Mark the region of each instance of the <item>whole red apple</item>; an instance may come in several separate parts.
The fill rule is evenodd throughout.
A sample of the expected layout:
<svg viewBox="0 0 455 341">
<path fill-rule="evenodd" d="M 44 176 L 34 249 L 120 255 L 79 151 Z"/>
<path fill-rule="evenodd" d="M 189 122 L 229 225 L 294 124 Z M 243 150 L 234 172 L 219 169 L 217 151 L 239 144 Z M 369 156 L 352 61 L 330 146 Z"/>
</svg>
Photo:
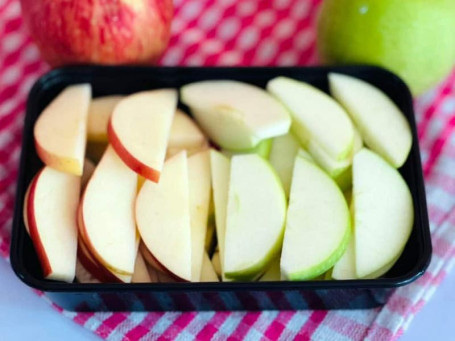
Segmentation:
<svg viewBox="0 0 455 341">
<path fill-rule="evenodd" d="M 170 27 L 173 14 L 173 0 L 21 0 L 23 17 L 35 42 L 38 46 L 44 59 L 54 66 L 66 64 L 89 63 L 114 64 L 153 63 L 160 57 L 168 44 L 170 33 Z"/>
</svg>

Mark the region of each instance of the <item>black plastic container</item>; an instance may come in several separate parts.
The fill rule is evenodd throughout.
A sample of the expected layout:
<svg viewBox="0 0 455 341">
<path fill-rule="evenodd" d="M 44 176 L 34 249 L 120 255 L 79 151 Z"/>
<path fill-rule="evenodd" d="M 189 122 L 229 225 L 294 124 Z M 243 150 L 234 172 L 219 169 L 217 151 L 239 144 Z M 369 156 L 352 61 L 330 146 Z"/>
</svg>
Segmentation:
<svg viewBox="0 0 455 341">
<path fill-rule="evenodd" d="M 346 309 L 369 308 L 385 304 L 393 288 L 408 284 L 422 275 L 427 267 L 431 257 L 431 245 L 424 187 L 411 94 L 405 84 L 394 75 L 380 68 L 365 66 L 307 68 L 301 67 L 277 68 L 214 68 L 112 67 L 83 66 L 57 69 L 48 73 L 38 80 L 29 94 L 23 137 L 23 144 L 18 182 L 11 249 L 11 263 L 18 277 L 29 286 L 43 291 L 56 303 L 67 310 L 88 311 L 115 310 L 128 311 L 155 310 L 255 310 L 278 309 Z M 43 280 L 39 263 L 32 243 L 25 230 L 22 216 L 24 196 L 27 186 L 42 164 L 35 151 L 33 139 L 33 126 L 42 109 L 66 86 L 77 83 L 91 83 L 94 97 L 113 94 L 127 94 L 147 89 L 170 87 L 179 87 L 189 82 L 211 79 L 235 79 L 263 87 L 271 78 L 282 75 L 309 82 L 324 91 L 328 91 L 328 72 L 340 72 L 360 78 L 371 83 L 384 91 L 400 108 L 410 123 L 413 134 L 413 145 L 409 158 L 400 170 L 411 191 L 415 209 L 415 222 L 411 236 L 403 253 L 393 268 L 383 278 L 370 280 L 277 282 L 179 283 L 113 284 L 72 284 Z"/>
</svg>

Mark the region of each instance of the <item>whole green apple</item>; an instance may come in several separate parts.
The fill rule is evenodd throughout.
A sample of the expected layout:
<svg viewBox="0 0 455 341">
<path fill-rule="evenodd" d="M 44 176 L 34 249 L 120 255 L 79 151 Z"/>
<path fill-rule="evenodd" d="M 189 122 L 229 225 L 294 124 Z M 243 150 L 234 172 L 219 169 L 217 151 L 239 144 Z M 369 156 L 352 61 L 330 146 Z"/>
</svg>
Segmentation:
<svg viewBox="0 0 455 341">
<path fill-rule="evenodd" d="M 318 22 L 318 51 L 322 61 L 329 64 L 347 64 L 358 63 L 379 65 L 393 71 L 403 78 L 416 96 L 436 84 L 450 72 L 455 60 L 455 0 L 325 0 L 321 7 Z"/>
</svg>

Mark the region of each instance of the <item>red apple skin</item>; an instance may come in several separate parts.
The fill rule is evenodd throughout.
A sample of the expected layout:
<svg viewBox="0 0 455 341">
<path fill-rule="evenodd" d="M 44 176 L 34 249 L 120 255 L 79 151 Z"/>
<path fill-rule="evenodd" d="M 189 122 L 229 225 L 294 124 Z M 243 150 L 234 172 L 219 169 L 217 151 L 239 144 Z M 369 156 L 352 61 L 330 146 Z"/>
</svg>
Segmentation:
<svg viewBox="0 0 455 341">
<path fill-rule="evenodd" d="M 93 245 L 87 236 L 86 228 L 83 219 L 83 208 L 82 210 L 83 205 L 84 195 L 83 195 L 80 202 L 77 212 L 77 222 L 78 230 L 80 238 L 80 242 L 85 246 L 85 249 L 88 255 L 92 258 L 92 262 L 96 263 L 97 267 L 109 278 L 108 282 L 114 282 L 123 283 L 123 281 L 114 275 L 111 270 L 107 268 L 107 266 L 100 261 L 101 257 L 96 251 Z M 82 265 L 91 272 L 89 268 L 81 261 Z M 110 275 L 111 275 L 116 279 L 111 279 Z M 96 273 L 92 273 L 95 277 L 96 277 Z M 103 280 L 97 278 L 101 281 Z"/>
<path fill-rule="evenodd" d="M 124 146 L 115 131 L 112 124 L 112 120 L 109 120 L 108 129 L 108 138 L 111 145 L 117 154 L 128 167 L 141 176 L 151 181 L 155 182 L 159 182 L 160 175 L 160 171 L 152 168 L 144 164 L 131 154 Z"/>
<path fill-rule="evenodd" d="M 28 200 L 30 191 L 32 184 L 32 182 L 31 182 L 28 187 L 25 194 L 24 198 L 23 211 L 23 215 L 24 225 L 27 232 L 30 237 L 30 232 L 28 220 Z"/>
<path fill-rule="evenodd" d="M 41 51 L 42 57 L 53 66 L 68 64 L 92 63 L 105 64 L 149 64 L 155 62 L 164 51 L 169 41 L 171 21 L 173 16 L 173 0 L 21 0 L 22 15 L 31 35 Z"/>
<path fill-rule="evenodd" d="M 83 240 L 79 237 L 78 250 L 78 258 L 81 263 L 85 269 L 93 275 L 98 280 L 103 283 L 123 283 L 122 281 L 96 261 L 90 253 Z"/>
<path fill-rule="evenodd" d="M 30 236 L 32 240 L 42 269 L 43 275 L 45 278 L 51 274 L 52 270 L 50 263 L 39 235 L 36 221 L 34 211 L 34 202 L 36 187 L 39 178 L 42 173 L 43 169 L 35 175 L 30 185 L 30 190 L 28 195 L 27 210 L 27 224 L 28 222 Z"/>
<path fill-rule="evenodd" d="M 156 258 L 148 249 L 146 245 L 142 242 L 141 241 L 140 248 L 140 252 L 141 252 L 144 259 L 148 264 L 159 272 L 160 272 L 171 278 L 172 278 L 173 281 L 178 282 L 188 282 L 188 281 L 176 275 L 170 271 L 156 259 Z"/>
</svg>

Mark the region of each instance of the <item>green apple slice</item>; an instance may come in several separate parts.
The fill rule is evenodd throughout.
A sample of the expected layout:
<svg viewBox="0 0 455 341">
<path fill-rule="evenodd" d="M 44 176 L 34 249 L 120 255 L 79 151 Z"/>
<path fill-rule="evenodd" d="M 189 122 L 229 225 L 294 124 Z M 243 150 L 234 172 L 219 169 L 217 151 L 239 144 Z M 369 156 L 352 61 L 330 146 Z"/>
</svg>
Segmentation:
<svg viewBox="0 0 455 341">
<path fill-rule="evenodd" d="M 351 221 L 348 207 L 343 194 L 334 181 L 321 169 L 311 162 L 297 155 L 294 168 L 285 233 L 281 258 L 281 272 L 284 278 L 290 280 L 304 280 L 314 278 L 322 274 L 332 267 L 345 251 L 351 235 Z"/>
<path fill-rule="evenodd" d="M 237 81 L 227 80 L 214 80 L 210 81 L 204 81 L 188 84 L 181 88 L 181 101 L 190 108 L 194 117 L 207 135 L 220 147 L 231 150 L 244 150 L 254 148 L 262 140 L 285 134 L 289 131 L 291 120 L 289 113 L 283 105 L 264 90 L 255 86 Z"/>
<path fill-rule="evenodd" d="M 329 76 L 330 89 L 332 94 L 345 108 L 356 126 L 359 130 L 366 145 L 385 159 L 396 168 L 401 167 L 406 160 L 410 151 L 412 143 L 412 137 L 409 124 L 404 116 L 395 104 L 381 90 L 366 82 L 356 78 L 345 75 L 332 73 Z"/>
<path fill-rule="evenodd" d="M 272 144 L 269 159 L 270 164 L 273 166 L 279 177 L 287 198 L 289 196 L 290 187 L 294 165 L 295 158 L 300 148 L 300 144 L 294 136 L 293 134 L 289 133 L 288 134 L 274 138 Z"/>
<path fill-rule="evenodd" d="M 332 158 L 336 161 L 346 159 L 351 155 L 353 147 L 354 135 L 353 127 L 349 117 L 338 103 L 325 93 L 310 85 L 296 80 L 284 77 L 277 77 L 268 82 L 267 89 L 269 91 L 285 104 L 291 113 L 293 121 L 292 130 L 305 148 L 309 140 L 316 144 Z"/>
<path fill-rule="evenodd" d="M 280 264 L 280 257 L 276 257 L 271 263 L 269 267 L 265 272 L 260 278 L 259 281 L 263 282 L 264 281 L 280 281 L 281 279 Z"/>
<path fill-rule="evenodd" d="M 230 168 L 231 164 L 230 159 L 214 149 L 210 150 L 211 169 L 213 196 L 215 211 L 216 232 L 220 256 L 220 263 L 223 264 L 225 248 L 225 240 L 226 220 L 230 174 Z M 223 273 L 222 268 L 221 271 Z"/>
<path fill-rule="evenodd" d="M 278 176 L 268 162 L 256 154 L 235 155 L 231 161 L 231 168 L 225 237 L 225 250 L 223 267 L 226 277 L 236 280 L 250 280 L 261 274 L 278 254 L 282 244 L 286 212 L 286 198 Z"/>
<path fill-rule="evenodd" d="M 234 155 L 243 154 L 257 154 L 261 156 L 266 159 L 268 159 L 271 151 L 272 143 L 273 139 L 265 139 L 267 140 L 262 140 L 257 146 L 251 149 L 244 150 L 240 151 L 234 151 L 226 149 L 223 149 L 222 152 L 225 156 L 230 157 Z"/>
<path fill-rule="evenodd" d="M 188 158 L 188 173 L 189 195 L 190 215 L 192 247 L 192 281 L 196 282 L 200 280 L 203 259 L 203 255 L 205 251 L 205 244 L 207 229 L 210 202 L 211 186 L 211 168 L 209 151 L 207 150 L 193 155 Z"/>
<path fill-rule="evenodd" d="M 354 209 L 356 270 L 358 278 L 365 278 L 373 274 L 377 277 L 378 270 L 382 269 L 398 258 L 404 248 L 412 230 L 414 219 L 414 213 L 412 197 L 407 185 L 398 171 L 377 154 L 364 148 L 354 157 L 353 166 L 353 195 Z"/>
</svg>

